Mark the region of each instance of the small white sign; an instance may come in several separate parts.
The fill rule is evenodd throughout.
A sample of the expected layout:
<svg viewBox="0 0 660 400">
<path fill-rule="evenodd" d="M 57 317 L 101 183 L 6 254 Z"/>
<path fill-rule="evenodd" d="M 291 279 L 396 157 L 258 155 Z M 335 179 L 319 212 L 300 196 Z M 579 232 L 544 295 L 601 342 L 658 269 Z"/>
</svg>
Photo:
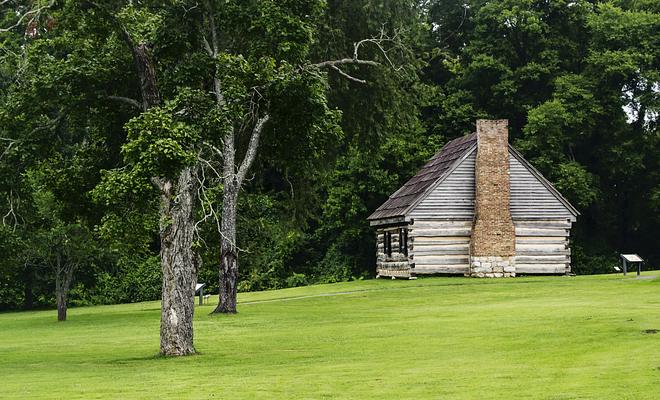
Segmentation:
<svg viewBox="0 0 660 400">
<path fill-rule="evenodd" d="M 644 261 L 641 257 L 636 254 L 621 254 L 621 257 L 627 261 L 630 262 L 642 262 Z"/>
</svg>

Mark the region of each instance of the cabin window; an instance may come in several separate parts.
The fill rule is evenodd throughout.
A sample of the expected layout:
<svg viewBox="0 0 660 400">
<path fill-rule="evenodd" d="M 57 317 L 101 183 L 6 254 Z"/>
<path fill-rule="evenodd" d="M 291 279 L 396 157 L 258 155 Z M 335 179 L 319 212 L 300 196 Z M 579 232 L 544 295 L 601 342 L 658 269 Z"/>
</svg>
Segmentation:
<svg viewBox="0 0 660 400">
<path fill-rule="evenodd" d="M 400 228 L 399 231 L 399 253 L 403 254 L 407 256 L 408 254 L 408 247 L 407 243 L 408 239 L 408 232 L 407 228 Z"/>
<path fill-rule="evenodd" d="M 391 233 L 391 231 L 384 232 L 384 252 L 387 256 L 391 256 L 392 254 L 391 237 Z"/>
</svg>

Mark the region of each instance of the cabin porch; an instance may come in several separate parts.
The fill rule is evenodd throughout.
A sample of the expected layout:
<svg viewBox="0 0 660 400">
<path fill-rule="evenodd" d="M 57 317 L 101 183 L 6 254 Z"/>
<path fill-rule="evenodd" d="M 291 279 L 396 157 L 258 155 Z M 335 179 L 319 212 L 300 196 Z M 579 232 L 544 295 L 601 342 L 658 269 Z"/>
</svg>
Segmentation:
<svg viewBox="0 0 660 400">
<path fill-rule="evenodd" d="M 383 277 L 415 279 L 414 266 L 411 262 L 409 253 L 412 246 L 408 238 L 408 228 L 407 224 L 403 224 L 386 227 L 377 228 L 377 254 L 376 277 L 379 278 Z"/>
</svg>

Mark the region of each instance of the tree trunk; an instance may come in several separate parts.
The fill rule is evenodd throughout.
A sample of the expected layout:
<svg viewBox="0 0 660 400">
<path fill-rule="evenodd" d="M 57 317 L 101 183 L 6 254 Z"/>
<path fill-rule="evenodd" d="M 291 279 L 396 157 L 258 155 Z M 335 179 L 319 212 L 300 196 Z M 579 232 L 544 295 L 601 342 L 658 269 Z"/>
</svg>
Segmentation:
<svg viewBox="0 0 660 400">
<path fill-rule="evenodd" d="M 33 308 L 34 299 L 33 292 L 33 277 L 32 268 L 25 262 L 24 277 L 25 284 L 24 289 L 24 304 L 23 306 L 25 310 L 29 310 Z"/>
<path fill-rule="evenodd" d="M 238 257 L 236 243 L 236 212 L 238 193 L 239 187 L 235 178 L 229 182 L 228 178 L 224 185 L 222 216 L 221 227 L 221 264 L 219 272 L 219 303 L 214 312 L 219 313 L 233 314 L 237 312 L 237 306 Z"/>
<path fill-rule="evenodd" d="M 151 52 L 149 46 L 143 43 L 141 43 L 133 47 L 132 51 L 133 51 L 134 60 L 140 82 L 140 85 L 143 109 L 147 110 L 153 106 L 160 104 L 160 95 L 157 84 L 155 67 L 151 56 Z"/>
<path fill-rule="evenodd" d="M 67 315 L 67 289 L 64 288 L 64 284 L 61 278 L 58 273 L 56 280 L 56 293 L 57 313 L 57 317 L 58 321 L 66 321 Z"/>
<path fill-rule="evenodd" d="M 195 171 L 191 168 L 186 168 L 179 174 L 176 184 L 168 179 L 154 178 L 161 192 L 160 232 L 161 244 L 161 266 L 163 275 L 160 338 L 160 354 L 168 356 L 192 355 L 195 351 L 193 344 L 194 289 L 196 282 L 196 267 L 198 261 L 192 248 L 194 229 L 194 206 L 196 195 Z M 158 86 L 155 66 L 149 46 L 143 43 L 134 44 L 127 31 L 123 30 L 124 37 L 131 48 L 140 83 L 142 106 L 145 111 L 162 103 Z"/>
<path fill-rule="evenodd" d="M 161 180 L 159 184 L 161 191 L 161 220 L 160 225 L 161 247 L 160 255 L 163 276 L 160 339 L 160 354 L 170 356 L 192 355 L 195 351 L 193 343 L 194 290 L 196 282 L 196 275 L 195 266 L 197 261 L 192 247 L 194 235 L 194 206 L 196 193 L 194 171 L 189 167 L 180 172 L 175 188 L 171 180 Z"/>
<path fill-rule="evenodd" d="M 67 315 L 67 303 L 68 293 L 71 283 L 73 274 L 74 266 L 63 262 L 62 257 L 58 254 L 56 258 L 55 281 L 56 279 L 56 299 L 58 315 L 58 322 L 66 321 Z"/>
</svg>

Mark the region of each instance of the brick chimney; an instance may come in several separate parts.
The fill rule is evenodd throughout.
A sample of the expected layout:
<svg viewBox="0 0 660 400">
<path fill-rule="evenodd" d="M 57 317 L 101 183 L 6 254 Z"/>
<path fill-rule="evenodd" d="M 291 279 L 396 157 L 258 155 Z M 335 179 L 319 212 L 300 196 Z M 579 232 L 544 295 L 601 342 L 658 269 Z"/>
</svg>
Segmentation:
<svg viewBox="0 0 660 400">
<path fill-rule="evenodd" d="M 510 198 L 509 167 L 508 136 L 508 120 L 477 120 L 477 151 L 475 167 L 475 219 L 473 225 L 470 248 L 470 275 L 477 277 L 504 277 L 515 276 L 515 266 L 514 262 L 515 248 L 515 231 L 510 212 L 509 204 Z"/>
</svg>

